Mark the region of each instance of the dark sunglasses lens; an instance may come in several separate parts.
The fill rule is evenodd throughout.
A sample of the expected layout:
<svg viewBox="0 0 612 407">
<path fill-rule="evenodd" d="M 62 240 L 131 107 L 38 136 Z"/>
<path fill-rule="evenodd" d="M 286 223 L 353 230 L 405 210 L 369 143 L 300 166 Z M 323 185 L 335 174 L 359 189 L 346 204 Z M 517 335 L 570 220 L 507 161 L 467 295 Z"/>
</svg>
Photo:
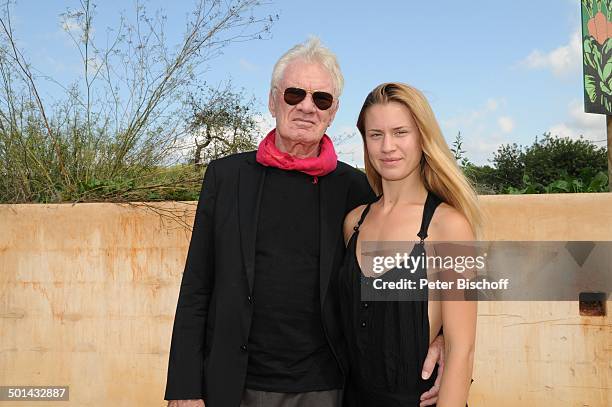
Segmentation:
<svg viewBox="0 0 612 407">
<path fill-rule="evenodd" d="M 326 92 L 314 92 L 313 95 L 313 100 L 316 106 L 321 110 L 326 110 L 330 108 L 333 102 L 333 96 L 330 94 Z"/>
<path fill-rule="evenodd" d="M 287 104 L 291 105 L 295 105 L 301 102 L 306 96 L 306 91 L 302 89 L 296 88 L 287 88 L 284 93 L 284 99 Z"/>
</svg>

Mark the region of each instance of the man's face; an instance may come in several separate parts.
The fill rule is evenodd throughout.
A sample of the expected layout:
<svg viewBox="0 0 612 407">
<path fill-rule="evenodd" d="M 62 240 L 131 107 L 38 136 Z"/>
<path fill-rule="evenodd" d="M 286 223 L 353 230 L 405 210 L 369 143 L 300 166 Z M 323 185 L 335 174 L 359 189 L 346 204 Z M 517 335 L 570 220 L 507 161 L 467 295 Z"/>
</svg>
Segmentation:
<svg viewBox="0 0 612 407">
<path fill-rule="evenodd" d="M 272 115 L 276 120 L 276 134 L 281 140 L 283 145 L 290 146 L 298 144 L 311 145 L 319 142 L 325 133 L 327 128 L 333 120 L 338 107 L 338 100 L 333 87 L 332 79 L 326 68 L 317 63 L 310 63 L 299 60 L 291 62 L 285 69 L 283 77 L 278 85 L 270 91 L 269 100 L 269 108 Z M 289 105 L 284 100 L 284 90 L 290 87 L 304 89 L 308 91 L 320 91 L 332 94 L 334 98 L 332 106 L 326 110 L 322 110 L 313 103 L 312 93 L 308 93 L 302 101 L 295 105 Z"/>
</svg>

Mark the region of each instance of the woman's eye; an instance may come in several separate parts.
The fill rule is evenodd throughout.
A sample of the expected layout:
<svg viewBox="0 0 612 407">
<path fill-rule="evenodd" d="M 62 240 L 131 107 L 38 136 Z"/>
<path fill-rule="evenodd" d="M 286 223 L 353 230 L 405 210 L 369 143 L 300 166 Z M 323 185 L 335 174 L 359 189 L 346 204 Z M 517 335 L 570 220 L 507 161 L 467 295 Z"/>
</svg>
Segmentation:
<svg viewBox="0 0 612 407">
<path fill-rule="evenodd" d="M 400 130 L 398 131 L 394 134 L 402 136 L 407 134 L 410 133 L 406 130 Z"/>
<path fill-rule="evenodd" d="M 378 133 L 371 133 L 370 136 L 372 138 L 378 138 L 382 136 L 382 134 Z"/>
</svg>

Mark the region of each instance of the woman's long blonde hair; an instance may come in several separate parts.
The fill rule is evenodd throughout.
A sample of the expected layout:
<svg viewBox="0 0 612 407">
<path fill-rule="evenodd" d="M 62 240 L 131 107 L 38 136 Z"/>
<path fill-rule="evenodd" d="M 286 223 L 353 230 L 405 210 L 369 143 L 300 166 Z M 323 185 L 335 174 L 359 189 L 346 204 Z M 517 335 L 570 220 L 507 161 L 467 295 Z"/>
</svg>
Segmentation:
<svg viewBox="0 0 612 407">
<path fill-rule="evenodd" d="M 382 178 L 372 165 L 367 148 L 365 126 L 365 114 L 369 107 L 378 104 L 386 104 L 390 102 L 400 103 L 409 109 L 421 135 L 421 144 L 423 152 L 420 171 L 423 182 L 427 190 L 433 192 L 446 203 L 455 208 L 466 217 L 475 235 L 479 235 L 481 223 L 481 217 L 476 194 L 471 184 L 458 166 L 443 136 L 434 114 L 425 96 L 417 89 L 402 83 L 385 83 L 378 86 L 368 94 L 360 112 L 357 122 L 357 126 L 361 134 L 364 145 L 364 156 L 365 170 L 369 183 L 377 195 L 382 193 Z"/>
</svg>

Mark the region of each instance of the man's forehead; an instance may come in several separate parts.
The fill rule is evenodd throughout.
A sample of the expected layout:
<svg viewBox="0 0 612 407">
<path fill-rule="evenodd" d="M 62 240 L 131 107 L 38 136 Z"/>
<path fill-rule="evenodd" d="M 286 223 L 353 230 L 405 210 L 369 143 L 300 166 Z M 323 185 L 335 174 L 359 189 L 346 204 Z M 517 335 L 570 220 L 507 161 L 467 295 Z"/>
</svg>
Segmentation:
<svg viewBox="0 0 612 407">
<path fill-rule="evenodd" d="M 302 61 L 292 61 L 285 69 L 283 75 L 283 81 L 285 86 L 297 86 L 310 89 L 321 90 L 327 90 L 331 91 L 333 88 L 333 81 L 331 75 L 325 67 L 321 64 Z"/>
</svg>

